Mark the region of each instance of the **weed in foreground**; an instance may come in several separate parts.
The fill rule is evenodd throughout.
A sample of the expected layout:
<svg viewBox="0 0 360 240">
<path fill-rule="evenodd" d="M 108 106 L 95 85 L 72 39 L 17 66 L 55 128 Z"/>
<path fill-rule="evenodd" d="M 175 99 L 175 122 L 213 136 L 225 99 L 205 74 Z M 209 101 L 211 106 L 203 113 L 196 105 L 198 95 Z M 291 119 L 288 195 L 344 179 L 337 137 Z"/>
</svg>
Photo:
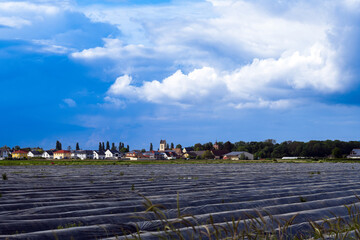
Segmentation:
<svg viewBox="0 0 360 240">
<path fill-rule="evenodd" d="M 2 179 L 4 180 L 8 180 L 7 174 L 5 173 L 2 174 Z"/>
<path fill-rule="evenodd" d="M 247 214 L 243 219 L 236 219 L 232 218 L 229 222 L 226 218 L 224 223 L 216 223 L 211 214 L 206 222 L 200 222 L 195 216 L 187 214 L 181 214 L 179 203 L 179 195 L 177 195 L 177 214 L 175 218 L 169 218 L 166 210 L 164 206 L 158 204 L 154 204 L 147 198 L 141 195 L 145 200 L 143 204 L 146 210 L 145 213 L 150 213 L 155 217 L 151 219 L 140 216 L 133 216 L 136 218 L 150 223 L 156 226 L 157 231 L 152 234 L 159 239 L 200 239 L 245 240 L 306 240 L 312 240 L 319 239 L 324 240 L 332 239 L 336 240 L 353 239 L 360 239 L 360 209 L 354 204 L 346 207 L 348 212 L 346 219 L 341 217 L 335 216 L 333 218 L 315 222 L 310 220 L 307 223 L 311 230 L 292 234 L 290 229 L 297 215 L 295 215 L 289 219 L 278 219 L 267 212 L 265 217 L 261 212 L 257 211 L 255 216 Z M 142 239 L 142 228 L 136 223 L 136 232 L 123 231 L 125 239 Z"/>
</svg>

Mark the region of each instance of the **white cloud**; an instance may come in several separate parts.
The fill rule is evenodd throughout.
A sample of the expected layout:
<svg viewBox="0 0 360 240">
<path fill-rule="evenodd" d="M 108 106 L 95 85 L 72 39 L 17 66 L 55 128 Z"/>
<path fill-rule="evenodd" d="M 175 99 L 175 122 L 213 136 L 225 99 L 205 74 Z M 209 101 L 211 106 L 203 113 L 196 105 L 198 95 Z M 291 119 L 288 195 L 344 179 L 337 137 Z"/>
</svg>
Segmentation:
<svg viewBox="0 0 360 240">
<path fill-rule="evenodd" d="M 67 103 L 67 106 L 72 108 L 77 106 L 76 102 L 72 99 L 70 98 L 65 98 L 67 99 L 63 99 L 63 101 L 66 105 Z"/>
<path fill-rule="evenodd" d="M 117 108 L 115 109 L 125 108 L 126 105 L 125 102 L 120 100 L 120 99 L 108 96 L 107 95 L 104 99 L 105 103 L 99 105 L 102 107 L 107 108 L 113 108 L 111 109 Z"/>
<path fill-rule="evenodd" d="M 58 7 L 46 4 L 37 4 L 26 2 L 13 2 L 9 1 L 11 2 L 1 2 L 0 5 L 0 11 L 2 11 L 8 14 L 16 14 L 20 12 L 24 12 L 43 13 L 48 14 L 50 15 L 58 13 L 59 10 Z"/>
<path fill-rule="evenodd" d="M 80 52 L 75 52 L 71 54 L 72 57 L 77 58 L 87 59 L 108 58 L 116 59 L 132 57 L 147 57 L 147 52 L 146 54 L 147 49 L 141 44 L 137 45 L 124 45 L 121 40 L 117 39 L 104 38 L 103 40 L 105 43 L 103 47 L 97 47 L 89 49 L 85 49 Z"/>
<path fill-rule="evenodd" d="M 95 21 L 106 22 L 117 25 L 124 35 L 120 38 L 105 38 L 103 46 L 86 49 L 73 53 L 71 57 L 96 63 L 100 59 L 108 58 L 115 63 L 117 71 L 121 75 L 109 89 L 107 95 L 114 97 L 121 97 L 155 103 L 177 104 L 183 106 L 190 106 L 199 103 L 213 104 L 217 102 L 237 108 L 285 108 L 300 103 L 297 99 L 314 94 L 326 94 L 345 91 L 348 87 L 351 80 L 350 75 L 342 69 L 343 64 L 340 59 L 342 49 L 337 45 L 335 40 L 339 35 L 337 19 L 333 17 L 336 8 L 343 5 L 354 6 L 358 4 L 359 0 L 345 0 L 341 2 L 317 2 L 314 9 L 313 3 L 297 1 L 286 4 L 286 9 L 277 12 L 273 11 L 265 4 L 259 4 L 259 1 L 209 0 L 205 3 L 191 3 L 162 5 L 158 7 L 117 7 L 111 8 L 100 6 L 86 8 L 85 14 Z M 139 72 L 143 71 L 144 65 L 160 68 L 175 73 L 162 80 L 140 79 Z M 139 80 L 145 80 L 139 86 Z"/>
<path fill-rule="evenodd" d="M 210 67 L 204 67 L 200 69 L 196 69 L 188 74 L 184 74 L 179 70 L 172 75 L 161 81 L 154 80 L 149 82 L 145 81 L 141 86 L 136 86 L 132 84 L 132 78 L 127 75 L 117 78 L 114 84 L 108 90 L 109 95 L 122 97 L 156 103 L 184 105 L 183 106 L 195 105 L 198 103 L 207 103 L 215 101 L 222 103 L 227 103 L 236 108 L 285 108 L 297 103 L 296 99 L 291 99 L 291 92 L 298 90 L 308 90 L 323 93 L 328 93 L 337 92 L 343 90 L 347 82 L 346 76 L 341 76 L 339 70 L 336 65 L 336 56 L 334 51 L 319 44 L 316 44 L 307 51 L 303 52 L 284 53 L 280 58 L 276 59 L 271 58 L 262 60 L 256 59 L 250 64 L 241 67 L 233 71 L 229 72 L 219 71 Z"/>
<path fill-rule="evenodd" d="M 13 16 L 11 17 L 0 17 L 0 25 L 9 27 L 20 28 L 27 25 L 31 25 L 31 22 L 28 20 L 19 17 L 15 17 Z"/>
</svg>

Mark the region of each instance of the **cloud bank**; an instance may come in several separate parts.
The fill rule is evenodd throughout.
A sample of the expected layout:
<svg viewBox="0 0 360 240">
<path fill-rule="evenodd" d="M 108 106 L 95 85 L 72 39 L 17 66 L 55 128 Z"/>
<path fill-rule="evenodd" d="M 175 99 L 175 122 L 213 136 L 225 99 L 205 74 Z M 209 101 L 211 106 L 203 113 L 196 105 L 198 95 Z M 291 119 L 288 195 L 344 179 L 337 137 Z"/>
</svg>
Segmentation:
<svg viewBox="0 0 360 240">
<path fill-rule="evenodd" d="M 339 30 L 339 16 L 334 15 L 335 9 L 341 7 L 345 12 L 352 5 L 356 5 L 358 1 L 346 1 L 342 3 L 330 2 L 320 2 L 315 9 L 311 3 L 297 2 L 287 4 L 280 12 L 275 12 L 263 3 L 246 1 L 224 1 L 212 0 L 207 2 L 192 4 L 186 2 L 189 11 L 185 14 L 183 4 L 154 7 L 140 7 L 133 9 L 114 8 L 86 9 L 86 15 L 96 21 L 109 22 L 124 30 L 125 36 L 122 40 L 115 38 L 105 38 L 103 46 L 81 50 L 72 54 L 72 58 L 96 64 L 101 58 L 113 61 L 120 75 L 107 91 L 108 97 L 162 104 L 173 104 L 185 107 L 203 103 L 219 104 L 237 108 L 286 108 L 307 100 L 313 95 L 325 95 L 345 92 L 355 78 L 344 67 L 343 53 L 349 50 L 341 47 L 341 40 L 348 37 L 343 30 Z M 168 74 L 159 81 L 140 73 L 161 68 Z M 138 30 L 133 33 L 124 28 L 124 22 L 131 22 L 131 26 Z M 160 13 L 157 17 L 152 13 L 156 10 Z"/>
</svg>

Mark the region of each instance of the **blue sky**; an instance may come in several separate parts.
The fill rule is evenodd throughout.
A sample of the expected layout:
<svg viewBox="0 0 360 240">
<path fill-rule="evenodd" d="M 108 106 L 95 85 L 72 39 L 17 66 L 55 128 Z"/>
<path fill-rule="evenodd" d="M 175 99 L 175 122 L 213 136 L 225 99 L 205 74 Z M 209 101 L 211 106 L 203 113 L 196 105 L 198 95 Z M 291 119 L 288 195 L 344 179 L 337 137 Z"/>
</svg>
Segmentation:
<svg viewBox="0 0 360 240">
<path fill-rule="evenodd" d="M 360 140 L 360 99 L 358 95 L 360 88 L 360 0 L 294 1 L 237 0 L 177 1 L 130 1 L 40 0 L 35 1 L 0 1 L 0 77 L 1 89 L 0 100 L 2 107 L 0 145 L 40 146 L 46 148 L 54 148 L 56 140 L 60 140 L 63 146 L 75 147 L 77 141 L 83 149 L 97 148 L 99 141 L 124 142 L 134 149 L 148 148 L 151 141 L 156 147 L 161 139 L 185 146 L 212 141 L 261 141 L 272 137 L 278 141 L 293 140 L 305 141 L 316 139 Z"/>
</svg>

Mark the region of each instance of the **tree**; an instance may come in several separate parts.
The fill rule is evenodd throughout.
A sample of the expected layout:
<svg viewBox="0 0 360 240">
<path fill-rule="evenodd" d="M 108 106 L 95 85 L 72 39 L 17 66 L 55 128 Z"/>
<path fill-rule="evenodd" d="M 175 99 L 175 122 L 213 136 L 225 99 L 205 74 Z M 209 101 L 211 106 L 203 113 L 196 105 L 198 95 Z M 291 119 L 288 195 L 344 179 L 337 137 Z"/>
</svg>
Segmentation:
<svg viewBox="0 0 360 240">
<path fill-rule="evenodd" d="M 332 151 L 332 156 L 335 158 L 341 158 L 342 156 L 342 152 L 340 148 L 339 147 L 335 147 Z"/>
<path fill-rule="evenodd" d="M 108 140 L 106 143 L 106 150 L 109 150 L 110 148 L 110 144 Z"/>
<path fill-rule="evenodd" d="M 150 143 L 150 151 L 153 151 L 153 145 L 154 144 Z"/>
<path fill-rule="evenodd" d="M 181 150 L 182 146 L 181 144 L 177 144 L 176 147 L 176 148 L 180 148 Z"/>
<path fill-rule="evenodd" d="M 76 146 L 76 150 L 80 150 L 79 143 L 77 141 Z"/>
<path fill-rule="evenodd" d="M 203 147 L 201 143 L 196 143 L 194 146 L 194 150 L 196 151 L 200 151 L 203 150 Z"/>
<path fill-rule="evenodd" d="M 233 144 L 229 141 L 228 141 L 224 143 L 224 150 L 228 151 L 229 152 L 233 151 L 232 150 Z"/>
<path fill-rule="evenodd" d="M 203 146 L 203 149 L 206 150 L 212 150 L 213 149 L 213 145 L 212 142 L 207 142 L 209 143 L 205 143 Z"/>
<path fill-rule="evenodd" d="M 103 141 L 102 144 L 102 151 L 105 151 L 105 146 Z"/>
<path fill-rule="evenodd" d="M 20 150 L 20 146 L 16 145 L 14 148 L 15 151 Z"/>
<path fill-rule="evenodd" d="M 143 153 L 147 151 L 145 149 L 141 149 L 142 154 Z"/>
<path fill-rule="evenodd" d="M 119 148 L 118 146 L 119 152 L 121 150 L 123 146 L 121 141 L 120 143 L 119 141 Z"/>
<path fill-rule="evenodd" d="M 103 151 L 101 142 L 99 142 L 99 146 L 98 150 L 101 151 Z"/>
<path fill-rule="evenodd" d="M 121 154 L 122 153 L 123 153 L 127 152 L 127 148 L 123 147 L 120 149 Z"/>
<path fill-rule="evenodd" d="M 214 156 L 210 150 L 206 150 L 202 155 L 202 158 L 205 159 L 213 159 L 214 157 Z"/>
<path fill-rule="evenodd" d="M 111 150 L 114 151 L 116 150 L 115 143 L 112 143 L 112 145 Z"/>
<path fill-rule="evenodd" d="M 169 148 L 169 144 L 166 144 L 166 150 L 170 149 Z"/>
<path fill-rule="evenodd" d="M 129 144 L 128 146 L 127 144 L 126 150 L 128 153 L 130 148 L 129 147 Z"/>
<path fill-rule="evenodd" d="M 56 150 L 62 150 L 62 146 L 60 142 L 61 141 L 56 141 Z"/>
<path fill-rule="evenodd" d="M 171 143 L 171 145 L 170 149 L 174 149 L 174 143 Z"/>
</svg>

